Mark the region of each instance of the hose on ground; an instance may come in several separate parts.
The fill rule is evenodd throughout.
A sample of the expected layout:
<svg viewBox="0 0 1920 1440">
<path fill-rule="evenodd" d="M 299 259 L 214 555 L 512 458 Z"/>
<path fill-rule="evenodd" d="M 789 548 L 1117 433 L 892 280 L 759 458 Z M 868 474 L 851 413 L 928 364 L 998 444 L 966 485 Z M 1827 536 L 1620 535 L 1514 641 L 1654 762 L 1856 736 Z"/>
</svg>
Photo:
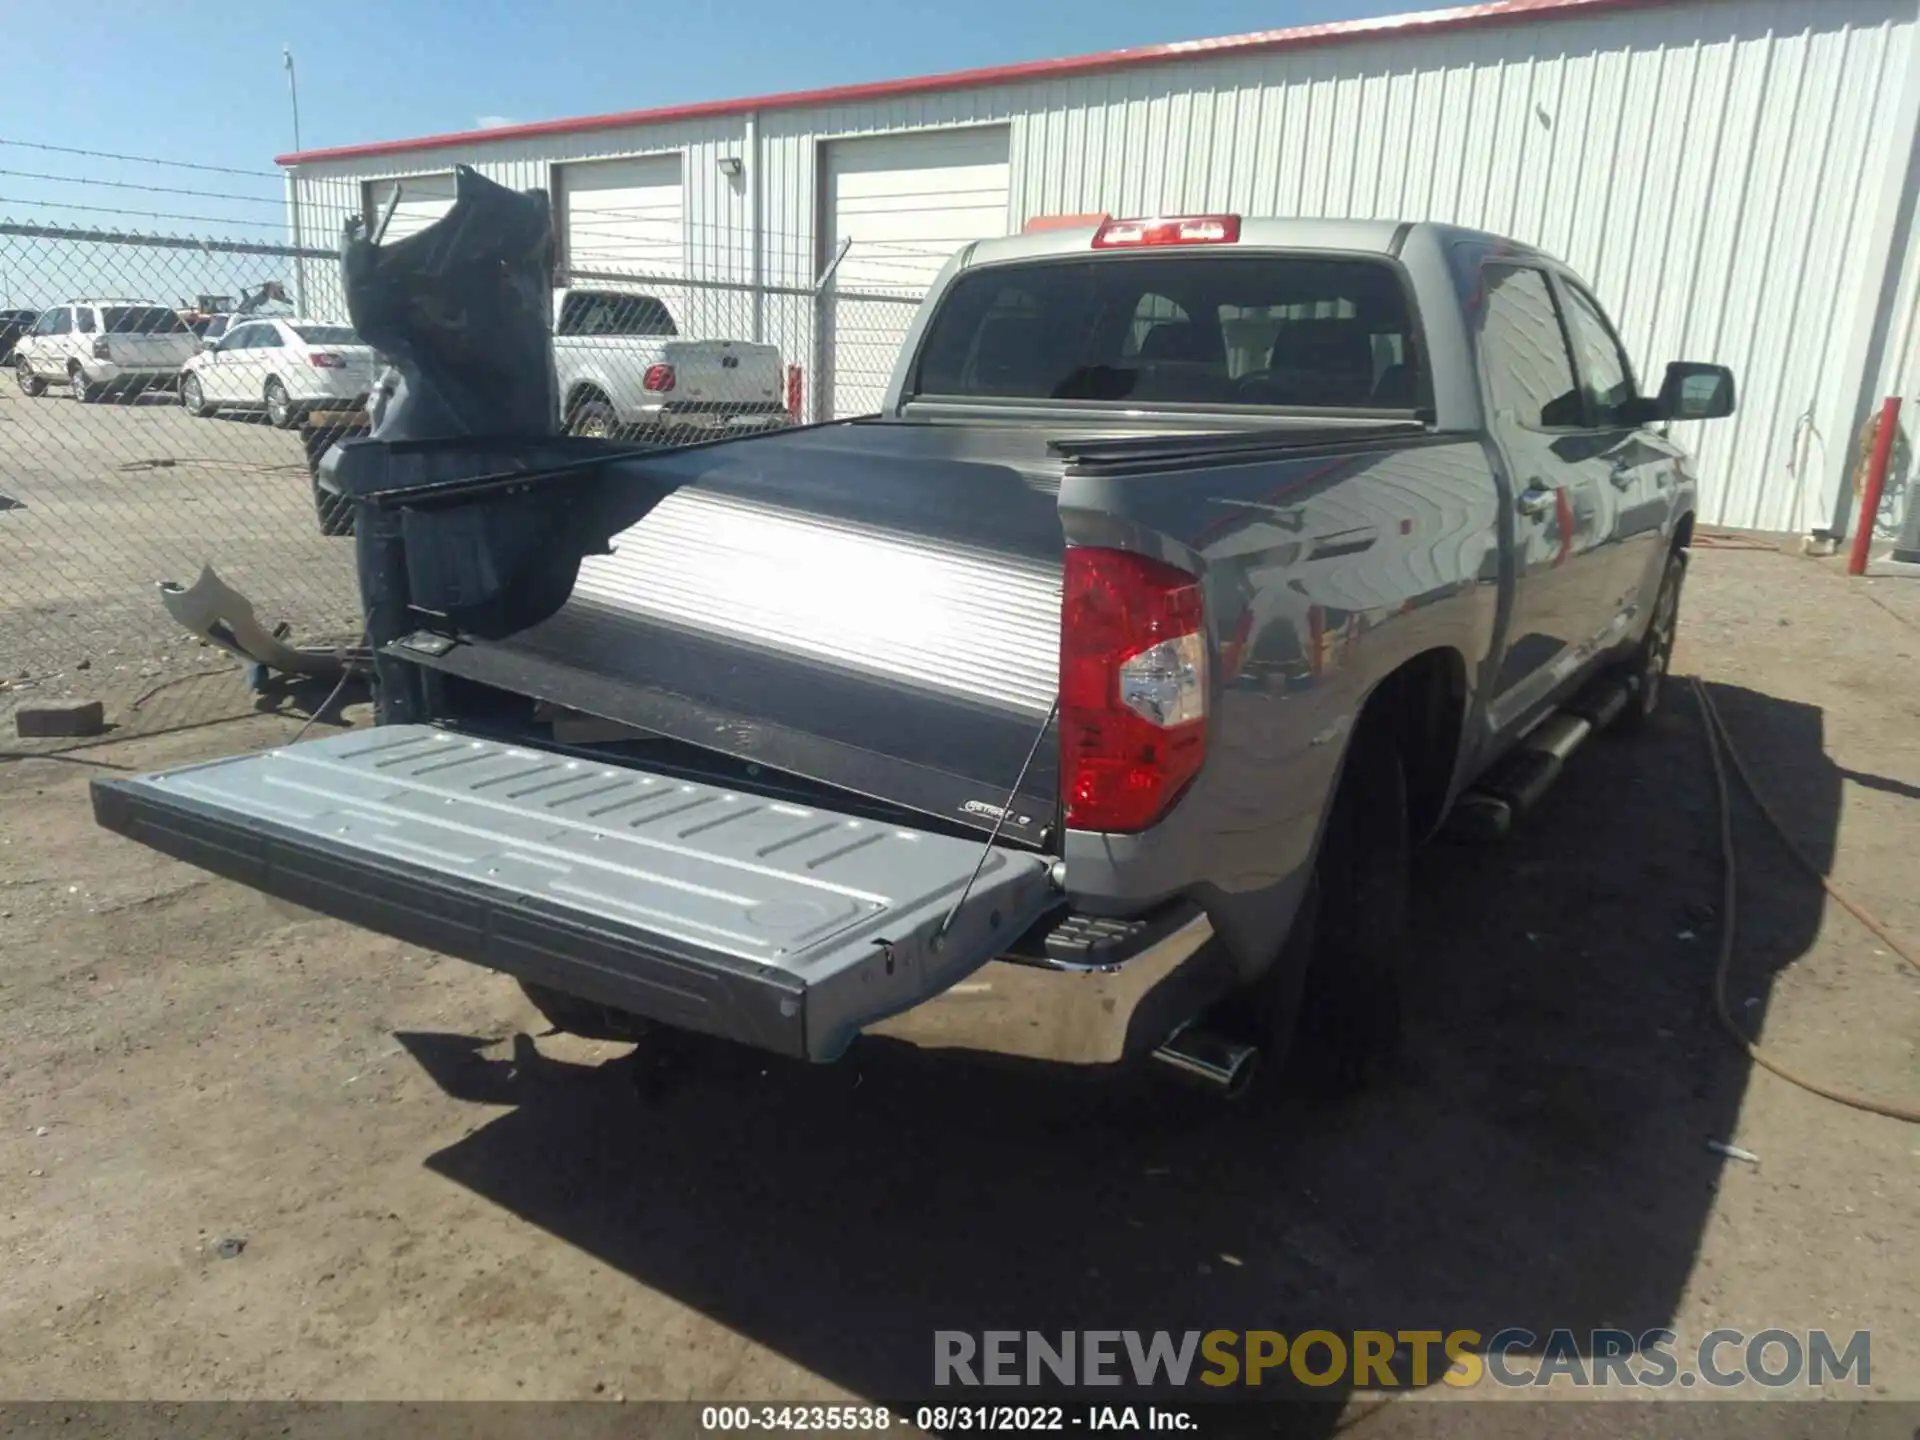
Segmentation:
<svg viewBox="0 0 1920 1440">
<path fill-rule="evenodd" d="M 1723 876 L 1723 923 L 1713 985 L 1717 1016 L 1733 1040 L 1753 1062 L 1801 1089 L 1848 1107 L 1920 1125 L 1920 1106 L 1884 1100 L 1805 1076 L 1770 1055 L 1735 1021 L 1726 990 L 1737 939 L 1737 871 L 1726 763 L 1730 760 L 1743 788 L 1799 865 L 1818 881 L 1826 892 L 1908 964 L 1920 969 L 1920 957 L 1890 933 L 1884 924 L 1839 888 L 1800 848 L 1755 785 L 1705 685 L 1696 677 L 1691 681 L 1715 781 Z"/>
</svg>

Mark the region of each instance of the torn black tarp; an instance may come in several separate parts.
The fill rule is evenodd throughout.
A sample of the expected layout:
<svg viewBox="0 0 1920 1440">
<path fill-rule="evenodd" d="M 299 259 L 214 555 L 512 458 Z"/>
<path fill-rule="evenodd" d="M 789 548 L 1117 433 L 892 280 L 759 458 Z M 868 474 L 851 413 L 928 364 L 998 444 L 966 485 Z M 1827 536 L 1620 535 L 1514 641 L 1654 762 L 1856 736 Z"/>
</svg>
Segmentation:
<svg viewBox="0 0 1920 1440">
<path fill-rule="evenodd" d="M 551 347 L 553 243 L 549 197 L 542 191 L 516 191 L 489 181 L 467 166 L 456 166 L 456 200 L 446 216 L 391 245 L 377 243 L 382 222 L 348 221 L 342 259 L 347 305 L 355 329 L 392 367 L 373 406 L 373 439 L 395 441 L 480 437 L 543 438 L 558 430 L 558 395 Z"/>
</svg>

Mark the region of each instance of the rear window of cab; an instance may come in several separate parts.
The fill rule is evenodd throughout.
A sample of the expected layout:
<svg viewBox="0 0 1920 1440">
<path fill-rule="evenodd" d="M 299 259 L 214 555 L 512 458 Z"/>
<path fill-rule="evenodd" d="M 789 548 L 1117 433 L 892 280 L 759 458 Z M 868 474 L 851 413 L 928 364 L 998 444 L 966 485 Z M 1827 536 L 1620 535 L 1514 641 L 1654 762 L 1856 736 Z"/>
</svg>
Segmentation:
<svg viewBox="0 0 1920 1440">
<path fill-rule="evenodd" d="M 1092 255 L 984 268 L 958 277 L 929 324 L 913 377 L 915 398 L 1344 410 L 1411 410 L 1422 390 L 1415 323 L 1400 273 L 1389 262 L 1362 258 L 1184 252 L 1179 255 Z"/>
</svg>

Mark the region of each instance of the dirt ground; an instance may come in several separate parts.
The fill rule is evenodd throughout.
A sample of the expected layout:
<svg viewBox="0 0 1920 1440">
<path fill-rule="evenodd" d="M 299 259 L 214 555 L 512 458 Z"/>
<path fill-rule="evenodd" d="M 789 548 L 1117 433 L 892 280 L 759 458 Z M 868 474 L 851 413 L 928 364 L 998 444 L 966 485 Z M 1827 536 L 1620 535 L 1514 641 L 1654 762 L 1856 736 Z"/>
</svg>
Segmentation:
<svg viewBox="0 0 1920 1440">
<path fill-rule="evenodd" d="M 1873 1390 L 1920 1400 L 1920 1129 L 1822 1102 L 1749 1065 L 1713 1022 L 1709 982 L 1722 923 L 1711 780 L 1690 695 L 1676 687 L 1648 736 L 1597 741 L 1518 834 L 1497 848 L 1429 847 L 1418 862 L 1423 957 L 1406 1071 L 1359 1105 L 1330 1111 L 1279 1095 L 1235 1109 L 1202 1105 L 1147 1078 L 1103 1078 L 868 1039 L 840 1066 L 812 1069 L 746 1056 L 636 1088 L 622 1048 L 545 1036 L 509 980 L 282 906 L 95 829 L 82 765 L 36 760 L 0 765 L 0 1197 L 0 1397 L 900 1398 L 928 1391 L 934 1329 L 1197 1328 L 1672 1328 L 1693 1342 L 1715 1327 L 1871 1330 Z M 1920 582 L 1848 582 L 1829 566 L 1779 554 L 1701 549 L 1690 585 L 1677 670 L 1706 676 L 1752 769 L 1809 853 L 1897 931 L 1920 942 Z M 1751 810 L 1742 808 L 1738 1010 L 1790 1064 L 1910 1103 L 1920 1098 L 1920 980 L 1788 862 Z M 90 759 L 144 769 L 287 740 L 294 722 L 266 717 L 82 752 Z M 1709 1140 L 1744 1147 L 1758 1164 L 1722 1158 Z"/>
<path fill-rule="evenodd" d="M 351 541 L 320 534 L 300 437 L 242 416 L 191 417 L 169 392 L 81 405 L 59 387 L 29 398 L 8 380 L 0 389 L 0 682 L 0 718 L 13 700 L 65 693 L 118 695 L 202 666 L 211 658 L 161 609 L 154 588 L 164 580 L 190 586 L 206 563 L 252 599 L 266 623 L 291 622 L 301 641 L 351 639 L 358 621 Z"/>
</svg>

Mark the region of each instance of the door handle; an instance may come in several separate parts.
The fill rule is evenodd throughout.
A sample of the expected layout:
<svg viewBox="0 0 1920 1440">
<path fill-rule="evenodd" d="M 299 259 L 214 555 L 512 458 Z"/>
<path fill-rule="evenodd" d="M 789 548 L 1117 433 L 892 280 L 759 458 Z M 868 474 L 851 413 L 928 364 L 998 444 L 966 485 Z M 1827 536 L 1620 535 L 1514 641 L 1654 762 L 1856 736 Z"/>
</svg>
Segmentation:
<svg viewBox="0 0 1920 1440">
<path fill-rule="evenodd" d="M 1633 466 L 1624 460 L 1614 463 L 1609 472 L 1609 479 L 1615 488 L 1623 490 L 1629 487 L 1633 480 Z"/>
<path fill-rule="evenodd" d="M 1530 482 L 1529 486 L 1516 497 L 1515 504 L 1519 513 L 1530 518 L 1536 518 L 1547 513 L 1553 507 L 1555 492 L 1536 479 Z"/>
</svg>

